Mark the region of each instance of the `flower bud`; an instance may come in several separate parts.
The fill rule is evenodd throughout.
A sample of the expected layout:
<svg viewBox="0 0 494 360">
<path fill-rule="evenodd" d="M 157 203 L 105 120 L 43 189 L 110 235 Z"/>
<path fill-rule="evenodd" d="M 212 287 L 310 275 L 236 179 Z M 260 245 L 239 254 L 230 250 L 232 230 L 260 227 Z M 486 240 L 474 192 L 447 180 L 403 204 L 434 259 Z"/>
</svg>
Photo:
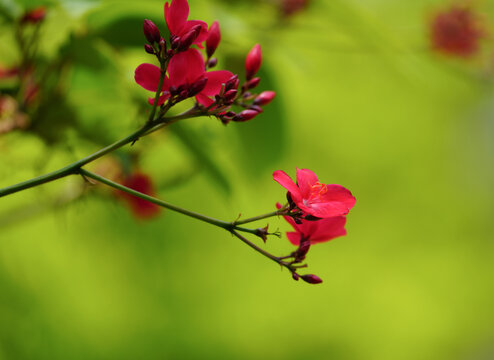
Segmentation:
<svg viewBox="0 0 494 360">
<path fill-rule="evenodd" d="M 196 95 L 202 91 L 205 87 L 207 83 L 208 79 L 208 78 L 205 77 L 201 79 L 192 84 L 189 89 L 188 93 L 189 97 L 195 96 Z"/>
<path fill-rule="evenodd" d="M 149 54 L 154 54 L 154 50 L 152 46 L 148 44 L 146 44 L 144 45 L 145 51 Z"/>
<path fill-rule="evenodd" d="M 21 23 L 28 23 L 35 24 L 40 22 L 43 21 L 46 15 L 46 9 L 44 6 L 40 6 L 25 13 L 21 19 Z"/>
<path fill-rule="evenodd" d="M 258 77 L 256 77 L 252 79 L 246 84 L 247 89 L 252 89 L 258 86 L 259 84 L 261 79 Z"/>
<path fill-rule="evenodd" d="M 251 80 L 255 75 L 258 71 L 261 65 L 262 61 L 262 55 L 261 48 L 259 44 L 256 44 L 250 51 L 247 56 L 246 59 L 245 65 L 246 73 L 246 78 L 247 80 Z"/>
<path fill-rule="evenodd" d="M 315 275 L 311 274 L 306 274 L 308 275 L 303 275 L 302 274 L 301 279 L 310 284 L 318 284 L 323 282 L 322 279 Z"/>
<path fill-rule="evenodd" d="M 240 113 L 236 115 L 233 119 L 233 121 L 240 122 L 242 122 L 247 121 L 252 119 L 258 115 L 258 113 L 257 111 L 246 109 L 248 110 L 244 110 Z"/>
<path fill-rule="evenodd" d="M 171 40 L 171 47 L 174 51 L 179 46 L 181 42 L 181 38 L 177 36 L 172 36 L 170 40 Z"/>
<path fill-rule="evenodd" d="M 252 105 L 248 108 L 250 109 L 259 112 L 257 113 L 262 113 L 263 111 L 263 109 L 259 106 L 255 105 Z"/>
<path fill-rule="evenodd" d="M 161 36 L 159 31 L 155 24 L 150 20 L 146 19 L 144 22 L 143 28 L 144 34 L 149 43 L 151 43 L 151 44 L 160 42 Z"/>
<path fill-rule="evenodd" d="M 213 55 L 219 44 L 221 39 L 221 34 L 219 24 L 216 20 L 211 25 L 208 32 L 208 36 L 206 40 L 206 50 L 208 58 L 209 58 Z"/>
<path fill-rule="evenodd" d="M 200 25 L 196 25 L 187 33 L 181 38 L 179 43 L 177 47 L 177 51 L 179 52 L 186 51 L 192 45 L 199 35 L 201 30 L 201 26 Z"/>
<path fill-rule="evenodd" d="M 225 92 L 224 97 L 223 96 L 225 102 L 228 103 L 234 100 L 237 94 L 237 90 L 236 89 L 232 89 Z"/>
<path fill-rule="evenodd" d="M 218 61 L 217 58 L 211 58 L 208 62 L 208 66 L 209 68 L 213 68 L 217 65 Z"/>
<path fill-rule="evenodd" d="M 265 91 L 256 97 L 256 98 L 253 103 L 256 105 L 261 105 L 261 106 L 269 104 L 274 98 L 276 95 L 277 94 L 273 91 Z"/>
<path fill-rule="evenodd" d="M 232 89 L 237 89 L 239 84 L 239 82 L 238 75 L 233 75 L 225 84 L 225 91 L 228 91 Z"/>
<path fill-rule="evenodd" d="M 298 281 L 300 277 L 297 273 L 293 272 L 292 274 L 292 278 L 296 281 Z"/>
</svg>

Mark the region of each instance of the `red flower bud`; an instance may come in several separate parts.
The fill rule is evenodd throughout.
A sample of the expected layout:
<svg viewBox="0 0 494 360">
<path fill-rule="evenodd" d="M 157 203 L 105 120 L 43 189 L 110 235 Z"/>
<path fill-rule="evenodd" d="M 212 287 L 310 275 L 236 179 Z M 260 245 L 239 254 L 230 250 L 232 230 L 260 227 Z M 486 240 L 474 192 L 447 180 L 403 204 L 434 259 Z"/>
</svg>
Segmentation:
<svg viewBox="0 0 494 360">
<path fill-rule="evenodd" d="M 259 106 L 255 105 L 252 105 L 248 108 L 250 109 L 259 112 L 257 113 L 262 113 L 263 111 L 263 109 Z"/>
<path fill-rule="evenodd" d="M 208 78 L 205 77 L 197 81 L 190 86 L 188 94 L 189 96 L 190 97 L 194 96 L 201 92 L 205 87 L 207 83 L 208 79 Z"/>
<path fill-rule="evenodd" d="M 303 275 L 302 274 L 301 279 L 310 284 L 318 284 L 323 282 L 323 280 L 317 276 L 312 274 L 306 274 L 308 275 Z"/>
<path fill-rule="evenodd" d="M 233 121 L 240 122 L 242 122 L 247 121 L 252 119 L 258 115 L 258 112 L 254 110 L 252 110 L 246 109 L 248 110 L 244 110 L 240 113 L 236 115 L 233 119 Z"/>
<path fill-rule="evenodd" d="M 40 22 L 44 19 L 46 15 L 46 11 L 45 7 L 41 6 L 37 8 L 36 8 L 25 13 L 24 15 L 21 19 L 21 23 L 30 23 L 35 24 Z"/>
<path fill-rule="evenodd" d="M 228 91 L 224 94 L 224 101 L 228 103 L 234 100 L 237 94 L 237 90 L 236 89 L 232 89 Z"/>
<path fill-rule="evenodd" d="M 252 79 L 247 83 L 247 89 L 252 89 L 258 86 L 260 82 L 261 79 L 258 77 L 256 77 Z"/>
<path fill-rule="evenodd" d="M 148 42 L 152 44 L 156 42 L 157 43 L 160 41 L 161 37 L 160 33 L 158 29 L 154 23 L 150 20 L 146 19 L 144 22 L 143 29 L 144 34 Z"/>
<path fill-rule="evenodd" d="M 211 58 L 208 62 L 208 67 L 210 68 L 214 68 L 217 64 L 218 61 L 217 58 Z"/>
<path fill-rule="evenodd" d="M 237 89 L 239 84 L 239 82 L 238 75 L 233 75 L 225 84 L 225 91 L 228 91 L 232 89 Z"/>
<path fill-rule="evenodd" d="M 208 58 L 209 58 L 213 55 L 219 44 L 221 39 L 221 34 L 219 24 L 216 20 L 211 25 L 208 32 L 208 36 L 206 40 L 206 50 Z"/>
<path fill-rule="evenodd" d="M 261 106 L 269 104 L 274 98 L 276 95 L 277 94 L 273 91 L 264 91 L 258 96 L 256 98 L 253 103 L 256 105 L 261 105 Z"/>
<path fill-rule="evenodd" d="M 148 44 L 146 44 L 144 45 L 145 51 L 149 54 L 154 54 L 154 50 L 152 46 Z"/>
<path fill-rule="evenodd" d="M 261 48 L 259 44 L 256 44 L 250 51 L 247 56 L 246 59 L 245 65 L 246 73 L 246 78 L 247 80 L 251 80 L 255 75 L 258 71 L 261 65 L 262 61 L 262 55 Z"/>
<path fill-rule="evenodd" d="M 186 51 L 192 45 L 199 35 L 201 30 L 201 26 L 200 25 L 196 25 L 187 33 L 181 38 L 179 43 L 177 47 L 177 51 L 179 52 Z"/>
</svg>

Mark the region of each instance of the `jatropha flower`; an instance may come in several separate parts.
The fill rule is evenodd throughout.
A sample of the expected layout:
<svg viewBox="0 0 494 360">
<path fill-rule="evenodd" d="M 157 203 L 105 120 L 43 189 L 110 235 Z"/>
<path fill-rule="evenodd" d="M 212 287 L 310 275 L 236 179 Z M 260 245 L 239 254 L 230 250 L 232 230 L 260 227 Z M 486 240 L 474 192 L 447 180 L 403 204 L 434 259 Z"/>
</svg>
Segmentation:
<svg viewBox="0 0 494 360">
<path fill-rule="evenodd" d="M 355 204 L 356 201 L 350 191 L 340 185 L 326 184 L 320 183 L 315 173 L 310 170 L 297 168 L 297 184 L 284 172 L 279 169 L 273 173 L 274 180 L 287 189 L 290 202 L 304 213 L 317 218 L 330 218 L 332 217 L 346 215 Z"/>
<path fill-rule="evenodd" d="M 139 219 L 151 219 L 160 213 L 161 209 L 160 207 L 148 201 L 127 193 L 119 191 L 118 194 L 129 206 L 134 216 Z M 155 196 L 155 191 L 153 182 L 150 176 L 139 171 L 136 171 L 125 178 L 122 184 L 127 187 L 150 196 Z"/>
<path fill-rule="evenodd" d="M 195 97 L 197 104 L 197 109 L 205 115 L 217 116 L 225 125 L 230 121 L 241 122 L 251 120 L 263 111 L 262 106 L 266 105 L 272 101 L 276 94 L 272 91 L 265 91 L 259 94 L 251 92 L 259 85 L 261 79 L 255 76 L 262 64 L 262 54 L 260 45 L 256 44 L 246 57 L 246 78 L 241 87 L 239 77 L 228 70 L 207 71 L 217 65 L 217 58 L 212 58 L 221 40 L 220 24 L 215 20 L 208 30 L 206 22 L 196 20 L 188 20 L 189 8 L 187 0 L 173 0 L 165 5 L 165 19 L 170 32 L 170 37 L 168 41 L 163 38 L 155 24 L 149 20 L 145 20 L 143 30 L 148 43 L 144 45 L 145 51 L 149 54 L 155 55 L 159 60 L 161 67 L 146 63 L 139 65 L 135 72 L 135 79 L 138 84 L 147 90 L 156 93 L 159 87 L 160 78 L 163 74 L 163 82 L 156 106 L 172 106 L 185 99 Z M 190 46 L 197 45 L 200 49 L 205 41 L 205 56 L 197 49 Z M 241 107 L 242 111 L 236 113 L 230 109 L 235 105 Z M 149 103 L 153 106 L 156 96 L 149 98 Z"/>
<path fill-rule="evenodd" d="M 439 52 L 450 55 L 464 57 L 469 57 L 475 54 L 479 49 L 479 41 L 485 34 L 484 30 L 479 22 L 478 16 L 474 13 L 470 7 L 454 5 L 450 8 L 436 14 L 430 25 L 430 38 L 433 49 Z"/>
</svg>

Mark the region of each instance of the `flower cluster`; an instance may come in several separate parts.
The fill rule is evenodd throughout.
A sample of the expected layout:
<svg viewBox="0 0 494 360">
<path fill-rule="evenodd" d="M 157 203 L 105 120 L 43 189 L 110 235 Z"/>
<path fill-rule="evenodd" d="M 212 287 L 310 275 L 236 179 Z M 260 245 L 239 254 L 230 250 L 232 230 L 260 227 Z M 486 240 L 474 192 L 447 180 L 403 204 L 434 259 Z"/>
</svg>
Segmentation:
<svg viewBox="0 0 494 360">
<path fill-rule="evenodd" d="M 260 45 L 255 45 L 252 50 L 248 53 L 245 64 L 246 73 L 245 81 L 241 86 L 239 76 L 227 70 L 209 70 L 217 65 L 217 58 L 212 58 L 221 40 L 221 33 L 219 23 L 214 21 L 208 29 L 206 22 L 198 20 L 188 20 L 189 14 L 189 8 L 187 0 L 172 0 L 170 4 L 165 2 L 164 15 L 170 36 L 166 41 L 162 36 L 157 26 L 151 20 L 145 20 L 143 30 L 148 43 L 144 46 L 147 53 L 155 55 L 160 63 L 160 67 L 147 63 L 139 65 L 135 72 L 135 81 L 145 89 L 160 95 L 149 99 L 149 103 L 153 106 L 156 98 L 158 101 L 157 106 L 167 109 L 185 99 L 195 97 L 196 105 L 204 115 L 212 115 L 217 117 L 225 124 L 231 121 L 240 122 L 250 120 L 263 111 L 262 106 L 267 105 L 275 96 L 274 91 L 267 91 L 257 94 L 251 91 L 259 85 L 260 78 L 255 77 L 262 63 L 262 54 Z M 243 109 L 237 113 L 231 109 L 234 104 Z"/>
<path fill-rule="evenodd" d="M 321 184 L 315 173 L 307 169 L 297 169 L 296 183 L 284 172 L 280 170 L 273 172 L 273 178 L 287 190 L 288 203 L 285 207 L 278 203 L 277 208 L 282 211 L 285 219 L 293 228 L 294 232 L 287 232 L 287 236 L 290 242 L 299 248 L 287 257 L 292 259 L 291 265 L 304 261 L 311 245 L 328 241 L 337 237 L 347 235 L 344 227 L 346 223 L 346 215 L 355 204 L 356 200 L 350 191 L 340 185 Z M 292 272 L 296 281 L 300 277 L 305 281 L 311 283 L 318 283 L 323 281 L 318 278 L 299 276 L 296 272 Z"/>
<path fill-rule="evenodd" d="M 470 7 L 454 5 L 450 8 L 436 14 L 431 23 L 430 30 L 430 36 L 433 49 L 444 54 L 449 55 L 463 57 L 470 57 L 477 53 L 479 49 L 479 42 L 481 38 L 485 36 L 485 31 L 481 25 L 478 17 Z"/>
</svg>

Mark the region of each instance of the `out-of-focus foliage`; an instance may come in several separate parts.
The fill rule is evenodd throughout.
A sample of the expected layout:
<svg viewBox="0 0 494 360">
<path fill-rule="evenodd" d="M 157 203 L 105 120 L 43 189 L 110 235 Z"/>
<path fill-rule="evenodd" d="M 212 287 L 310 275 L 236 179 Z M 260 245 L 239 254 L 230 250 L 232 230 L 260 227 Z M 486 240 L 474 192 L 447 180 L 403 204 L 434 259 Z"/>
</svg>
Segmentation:
<svg viewBox="0 0 494 360">
<path fill-rule="evenodd" d="M 212 118 L 196 118 L 144 138 L 91 168 L 111 172 L 115 162 L 125 171 L 136 165 L 154 178 L 161 198 L 193 210 L 227 220 L 274 210 L 275 202 L 284 200 L 284 190 L 271 179 L 272 170 L 283 169 L 293 175 L 295 167 L 312 168 L 324 182 L 343 184 L 357 196 L 357 204 L 348 219 L 348 236 L 310 249 L 310 269 L 326 281 L 317 287 L 291 281 L 287 274 L 221 230 L 168 211 L 148 222 L 138 222 L 110 190 L 85 184 L 81 178 L 69 178 L 0 199 L 0 359 L 240 359 L 265 358 L 290 360 L 489 359 L 494 356 L 493 226 L 494 74 L 493 46 L 486 40 L 481 54 L 470 60 L 449 58 L 429 51 L 427 24 L 444 1 L 312 0 L 306 10 L 283 18 L 275 1 L 190 1 L 191 17 L 221 24 L 223 39 L 218 50 L 219 65 L 242 74 L 244 56 L 256 41 L 263 45 L 262 89 L 276 89 L 278 98 L 254 121 L 224 126 Z M 47 16 L 40 33 L 38 67 L 55 62 L 57 67 L 41 86 L 49 89 L 49 100 L 30 114 L 30 128 L 0 135 L 0 187 L 56 169 L 132 132 L 146 120 L 148 94 L 133 82 L 133 71 L 139 63 L 153 61 L 143 50 L 142 19 L 153 19 L 164 32 L 163 1 L 0 1 L 0 65 L 14 65 L 19 59 L 11 24 L 28 7 L 46 5 Z M 494 2 L 487 0 L 475 4 L 490 26 L 494 20 Z M 282 254 L 292 249 L 286 238 L 268 240 L 267 249 Z M 269 220 L 272 229 L 288 230 L 289 226 L 278 219 Z M 1 81 L 0 92 L 11 95 L 14 83 Z"/>
</svg>

